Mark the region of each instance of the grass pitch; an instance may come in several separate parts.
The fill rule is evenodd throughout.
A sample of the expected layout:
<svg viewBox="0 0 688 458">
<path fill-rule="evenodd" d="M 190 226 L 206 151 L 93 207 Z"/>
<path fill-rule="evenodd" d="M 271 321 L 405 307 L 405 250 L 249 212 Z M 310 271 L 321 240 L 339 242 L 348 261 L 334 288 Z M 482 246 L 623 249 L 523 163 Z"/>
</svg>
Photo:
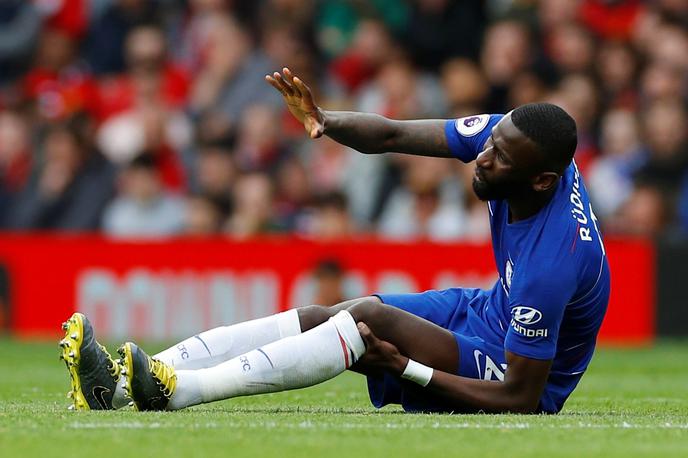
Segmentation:
<svg viewBox="0 0 688 458">
<path fill-rule="evenodd" d="M 605 349 L 598 350 L 591 367 L 561 414 L 553 416 L 487 415 L 410 415 L 390 406 L 377 412 L 368 402 L 364 378 L 348 373 L 322 385 L 303 390 L 236 399 L 170 413 L 108 412 L 67 412 L 68 376 L 55 344 L 0 340 L 0 457 L 133 457 L 166 458 L 171 456 L 282 457 L 325 456 L 329 458 L 422 456 L 499 457 L 589 457 L 688 457 L 688 342 L 664 342 L 654 348 L 634 351 Z M 155 351 L 162 347 L 148 344 L 147 349 Z"/>
</svg>

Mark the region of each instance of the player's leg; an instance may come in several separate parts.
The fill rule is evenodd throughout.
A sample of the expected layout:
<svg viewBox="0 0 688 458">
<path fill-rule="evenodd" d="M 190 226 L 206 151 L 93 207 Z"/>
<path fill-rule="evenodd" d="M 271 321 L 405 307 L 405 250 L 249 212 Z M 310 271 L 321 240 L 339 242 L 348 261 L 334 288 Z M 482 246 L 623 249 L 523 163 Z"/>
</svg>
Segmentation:
<svg viewBox="0 0 688 458">
<path fill-rule="evenodd" d="M 221 326 L 195 335 L 153 356 L 176 369 L 185 370 L 206 368 L 211 367 L 266 344 L 301 333 L 299 319 L 296 309 L 261 318 L 226 326 Z"/>
<path fill-rule="evenodd" d="M 211 368 L 195 370 L 176 370 L 160 361 L 148 357 L 134 343 L 126 343 L 120 350 L 124 363 L 123 373 L 127 375 L 128 390 L 138 409 L 143 410 L 179 409 L 192 405 L 240 396 L 280 391 L 310 386 L 332 378 L 352 365 L 365 351 L 365 345 L 360 335 L 355 321 L 349 312 L 343 310 L 323 323 L 299 335 L 288 337 L 255 349 Z"/>
<path fill-rule="evenodd" d="M 128 372 L 143 375 L 131 377 L 130 391 L 139 409 L 160 409 L 166 404 L 168 409 L 178 409 L 192 405 L 240 396 L 307 387 L 332 378 L 350 367 L 366 350 L 355 321 L 364 321 L 381 337 L 395 344 L 412 358 L 445 371 L 456 371 L 458 360 L 457 345 L 452 333 L 417 316 L 384 304 L 374 297 L 352 302 L 346 310 L 315 308 L 304 312 L 303 323 L 313 327 L 300 335 L 289 337 L 269 344 L 214 367 L 198 370 L 185 370 L 173 371 L 161 362 L 149 359 L 133 344 L 125 344 L 122 351 Z M 156 384 L 163 388 L 163 397 Z M 327 320 L 319 325 L 314 325 L 320 320 Z"/>
<path fill-rule="evenodd" d="M 211 367 L 264 345 L 286 337 L 300 334 L 303 330 L 307 330 L 325 321 L 335 314 L 322 315 L 320 322 L 315 322 L 315 317 L 308 319 L 308 327 L 303 328 L 301 323 L 303 319 L 300 312 L 295 309 L 261 318 L 225 326 L 216 327 L 188 338 L 154 355 L 152 357 L 181 370 L 198 369 Z M 361 300 L 355 299 L 336 304 L 331 310 L 343 310 Z"/>
<path fill-rule="evenodd" d="M 402 308 L 383 303 L 378 296 L 369 296 L 350 301 L 331 307 L 324 307 L 316 305 L 306 306 L 298 309 L 302 329 L 306 330 L 322 322 L 342 310 L 347 310 L 354 318 L 356 322 L 362 321 L 367 324 L 374 334 L 379 338 L 395 345 L 403 355 L 434 368 L 454 373 L 458 367 L 458 351 L 454 334 L 446 329 L 432 322 L 430 318 L 437 319 L 437 317 L 423 316 L 429 307 L 427 301 L 423 312 L 414 310 L 408 311 Z M 427 296 L 422 294 L 412 296 L 418 297 L 417 303 L 421 303 L 426 301 Z M 438 352 L 438 347 L 445 350 Z"/>
<path fill-rule="evenodd" d="M 300 334 L 301 330 L 300 321 L 296 308 L 288 311 L 257 319 L 226 326 L 218 327 L 195 335 L 153 356 L 156 359 L 179 370 L 187 370 L 208 368 L 280 339 Z M 108 406 L 118 408 L 123 407 L 131 402 L 124 388 L 128 384 L 127 375 L 123 375 L 119 384 L 114 385 L 111 396 L 112 400 L 108 399 Z M 340 309 L 348 306 L 357 302 L 357 300 L 350 300 L 339 304 Z M 329 316 L 323 316 L 322 321 L 329 320 Z M 120 380 L 119 373 L 116 381 Z"/>
</svg>

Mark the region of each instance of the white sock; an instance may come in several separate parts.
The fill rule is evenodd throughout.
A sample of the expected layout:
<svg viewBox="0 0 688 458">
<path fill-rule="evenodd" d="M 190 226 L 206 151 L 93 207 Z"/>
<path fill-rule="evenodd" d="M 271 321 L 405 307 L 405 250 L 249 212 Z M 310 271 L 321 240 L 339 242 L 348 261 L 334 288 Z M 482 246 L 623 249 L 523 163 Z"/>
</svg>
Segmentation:
<svg viewBox="0 0 688 458">
<path fill-rule="evenodd" d="M 218 327 L 201 333 L 185 340 L 153 356 L 179 370 L 201 369 L 214 366 L 259 347 L 283 338 L 300 334 L 301 330 L 299 319 L 296 309 L 291 310 L 262 318 L 227 326 Z"/>
<path fill-rule="evenodd" d="M 174 410 L 197 404 L 240 396 L 272 392 L 307 387 L 327 380 L 341 373 L 353 364 L 365 351 L 365 346 L 353 318 L 348 311 L 341 311 L 326 322 L 299 335 L 285 338 L 256 349 L 211 368 L 195 370 L 177 370 L 177 386 L 167 408 Z"/>
</svg>

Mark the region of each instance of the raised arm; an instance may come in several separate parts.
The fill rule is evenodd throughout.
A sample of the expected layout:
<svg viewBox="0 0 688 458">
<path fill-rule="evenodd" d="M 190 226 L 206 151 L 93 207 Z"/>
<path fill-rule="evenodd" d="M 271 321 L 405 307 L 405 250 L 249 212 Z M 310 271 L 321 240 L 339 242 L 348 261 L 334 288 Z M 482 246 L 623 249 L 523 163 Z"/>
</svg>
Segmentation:
<svg viewBox="0 0 688 458">
<path fill-rule="evenodd" d="M 375 154 L 387 152 L 395 152 L 434 157 L 452 157 L 444 132 L 445 120 L 416 120 L 406 121 L 392 120 L 376 114 L 338 111 L 326 111 L 317 106 L 307 85 L 292 74 L 288 68 L 283 68 L 283 75 L 278 72 L 266 76 L 266 81 L 281 93 L 290 111 L 304 126 L 311 138 L 318 138 L 324 134 L 338 142 L 367 154 Z"/>
</svg>

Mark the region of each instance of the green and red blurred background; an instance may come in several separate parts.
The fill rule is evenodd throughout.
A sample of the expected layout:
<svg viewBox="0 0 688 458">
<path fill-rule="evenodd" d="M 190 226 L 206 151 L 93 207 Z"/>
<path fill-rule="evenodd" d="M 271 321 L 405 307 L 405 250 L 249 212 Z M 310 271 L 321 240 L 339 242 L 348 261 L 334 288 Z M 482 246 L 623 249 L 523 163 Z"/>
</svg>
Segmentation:
<svg viewBox="0 0 688 458">
<path fill-rule="evenodd" d="M 276 92 L 263 81 L 265 74 L 288 66 L 314 89 L 318 103 L 327 108 L 376 112 L 393 118 L 453 118 L 472 114 L 505 112 L 526 102 L 547 101 L 561 105 L 576 118 L 580 138 L 576 156 L 605 236 L 612 272 L 612 300 L 600 339 L 608 344 L 648 344 L 658 336 L 688 336 L 688 298 L 683 285 L 688 274 L 688 0 L 252 0 L 1 0 L 0 13 L 0 328 L 14 335 L 53 337 L 72 309 L 87 311 L 104 337 L 177 338 L 210 327 L 309 303 L 330 303 L 375 291 L 399 292 L 454 286 L 489 286 L 495 279 L 486 209 L 470 192 L 471 167 L 455 161 L 394 155 L 365 156 L 326 139 L 309 141 Z"/>
</svg>

